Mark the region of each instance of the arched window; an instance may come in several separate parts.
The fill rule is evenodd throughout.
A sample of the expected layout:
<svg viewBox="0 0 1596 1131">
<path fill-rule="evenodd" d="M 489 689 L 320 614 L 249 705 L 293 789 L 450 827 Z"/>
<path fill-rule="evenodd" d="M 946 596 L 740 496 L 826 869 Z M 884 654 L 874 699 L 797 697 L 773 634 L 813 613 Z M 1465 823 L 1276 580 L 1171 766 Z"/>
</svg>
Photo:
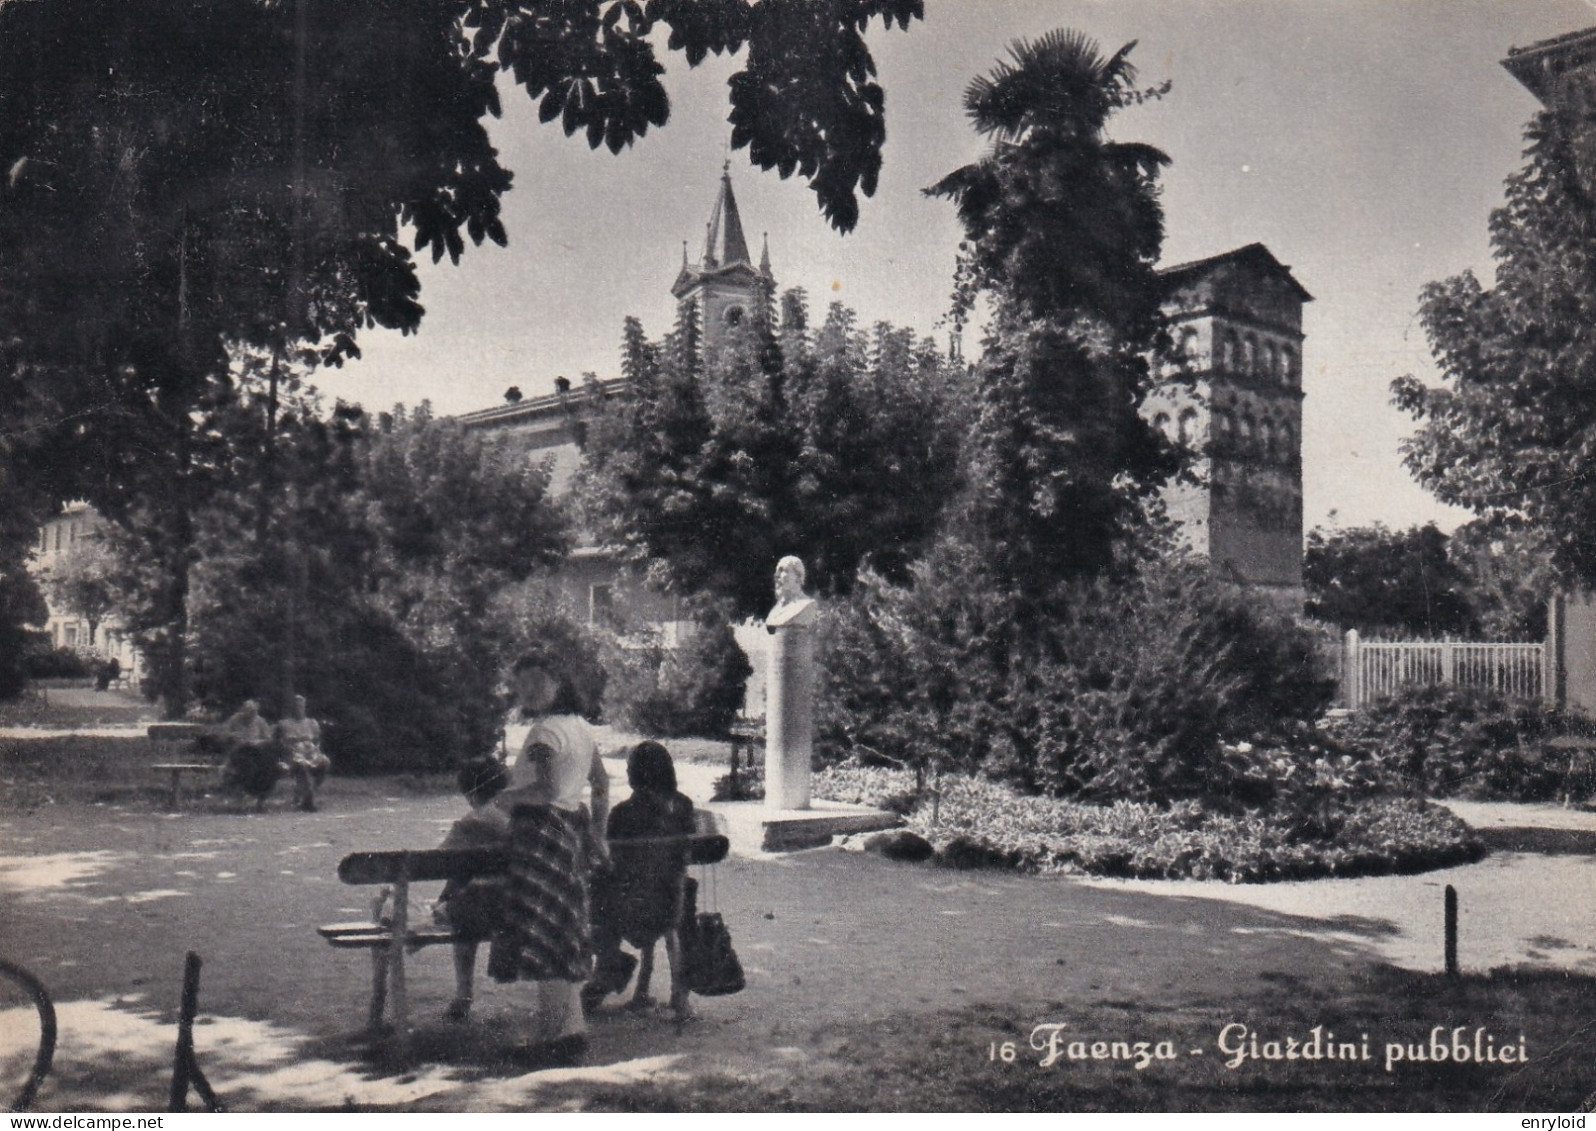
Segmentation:
<svg viewBox="0 0 1596 1131">
<path fill-rule="evenodd" d="M 1250 334 L 1243 339 L 1242 348 L 1241 368 L 1242 372 L 1250 375 L 1256 372 L 1257 358 L 1257 342 L 1255 337 Z"/>
<path fill-rule="evenodd" d="M 1189 407 L 1182 410 L 1179 415 L 1177 427 L 1177 440 L 1183 445 L 1189 445 L 1195 441 L 1197 414 L 1195 409 Z"/>
<path fill-rule="evenodd" d="M 745 316 L 745 312 L 743 307 L 739 305 L 731 305 L 726 308 L 723 317 L 726 324 L 731 327 L 736 327 L 742 324 Z"/>
<path fill-rule="evenodd" d="M 1287 420 L 1281 424 L 1281 439 L 1280 444 L 1282 458 L 1289 463 L 1294 459 L 1296 452 L 1296 438 L 1293 425 Z"/>
<path fill-rule="evenodd" d="M 1272 461 L 1277 457 L 1276 436 L 1274 423 L 1266 417 L 1260 424 L 1260 439 L 1263 452 L 1267 459 Z"/>
<path fill-rule="evenodd" d="M 1284 386 L 1289 388 L 1296 387 L 1298 380 L 1297 357 L 1292 347 L 1286 345 L 1282 350 L 1281 381 Z"/>
<path fill-rule="evenodd" d="M 1275 343 L 1266 341 L 1264 347 L 1265 375 L 1278 380 L 1280 376 L 1280 356 Z"/>
<path fill-rule="evenodd" d="M 1242 452 L 1250 454 L 1254 449 L 1257 429 L 1255 420 L 1251 412 L 1247 411 L 1242 414 L 1239 420 L 1239 442 Z"/>
<path fill-rule="evenodd" d="M 1219 354 L 1220 368 L 1228 372 L 1234 371 L 1236 363 L 1237 342 L 1235 333 L 1228 329 L 1220 330 Z"/>
</svg>

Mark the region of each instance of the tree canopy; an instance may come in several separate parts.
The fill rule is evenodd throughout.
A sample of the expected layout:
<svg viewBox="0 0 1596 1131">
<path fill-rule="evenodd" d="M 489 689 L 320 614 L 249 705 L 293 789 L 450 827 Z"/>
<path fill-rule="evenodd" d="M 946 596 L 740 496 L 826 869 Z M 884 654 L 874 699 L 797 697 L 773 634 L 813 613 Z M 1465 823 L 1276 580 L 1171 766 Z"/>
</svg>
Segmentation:
<svg viewBox="0 0 1596 1131">
<path fill-rule="evenodd" d="M 1365 633 L 1408 634 L 1428 638 L 1471 634 L 1477 629 L 1466 592 L 1467 581 L 1449 556 L 1449 537 L 1432 523 L 1396 532 L 1379 525 L 1327 532 L 1316 529 L 1308 534 L 1303 566 L 1308 615 Z"/>
<path fill-rule="evenodd" d="M 0 3 L 0 455 L 34 522 L 53 504 L 79 497 L 149 540 L 166 573 L 163 640 L 155 666 L 171 711 L 182 711 L 188 570 L 195 553 L 195 518 L 239 461 L 211 426 L 240 394 L 231 365 L 240 349 L 272 355 L 259 494 L 273 496 L 276 377 L 292 365 L 337 365 L 359 353 L 358 334 L 375 326 L 414 332 L 424 314 L 412 250 L 459 261 L 468 241 L 507 243 L 499 202 L 513 180 L 489 141 L 484 121 L 498 114 L 500 73 L 537 103 L 540 117 L 615 153 L 670 117 L 662 57 L 678 53 L 695 66 L 709 53 L 745 52 L 729 89 L 731 141 L 761 167 L 807 178 L 827 219 L 844 231 L 858 221 L 857 193 L 873 194 L 880 166 L 885 102 L 863 34 L 874 19 L 905 28 L 922 14 L 918 0 L 131 0 Z"/>
<path fill-rule="evenodd" d="M 281 711 L 294 690 L 307 694 L 316 716 L 333 722 L 332 751 L 345 769 L 408 766 L 438 768 L 491 749 L 503 717 L 496 685 L 520 635 L 549 605 L 516 591 L 561 560 L 569 544 L 564 517 L 549 498 L 547 469 L 526 460 L 524 453 L 433 417 L 425 408 L 370 416 L 346 405 L 325 413 L 311 395 L 287 395 L 279 422 L 279 492 L 271 521 L 292 535 L 285 539 L 256 537 L 254 500 L 219 492 L 192 513 L 195 558 L 182 628 L 192 647 L 187 657 L 172 657 L 168 565 L 136 507 L 127 527 L 107 527 L 119 617 L 155 662 L 184 663 L 196 697 L 210 710 L 231 711 L 245 698 L 258 698 L 269 715 Z M 509 594 L 520 601 L 514 616 L 499 607 Z"/>
<path fill-rule="evenodd" d="M 1448 635 L 1491 640 L 1539 640 L 1547 628 L 1546 605 L 1554 587 L 1550 552 L 1543 535 L 1519 516 L 1506 515 L 1467 522 L 1448 536 L 1433 523 L 1394 531 L 1381 524 L 1329 531 L 1310 531 L 1303 560 L 1308 615 L 1360 633 L 1435 638 Z"/>
<path fill-rule="evenodd" d="M 1542 114 L 1530 125 L 1526 167 L 1508 178 L 1506 205 L 1492 214 L 1490 231 L 1496 265 L 1494 286 L 1486 287 L 1471 271 L 1425 287 L 1419 310 L 1444 380 L 1438 388 L 1407 376 L 1392 384 L 1396 403 L 1420 423 L 1405 448 L 1405 461 L 1418 480 L 1441 500 L 1467 507 L 1485 518 L 1521 517 L 1546 534 L 1556 566 L 1565 577 L 1596 585 L 1596 477 L 1592 474 L 1596 445 L 1596 348 L 1589 329 L 1596 324 L 1596 211 L 1578 184 L 1570 142 L 1551 114 Z"/>
<path fill-rule="evenodd" d="M 737 616 L 764 614 L 771 601 L 771 570 L 783 554 L 798 554 L 806 563 L 809 585 L 824 594 L 845 592 L 864 561 L 897 578 L 928 542 L 960 480 L 959 403 L 962 369 L 907 331 L 883 324 L 861 332 L 851 311 L 834 303 L 820 329 L 811 333 L 802 292 L 783 295 L 781 325 L 772 327 L 763 313 L 749 320 L 719 357 L 701 359 L 694 305 L 688 303 L 676 331 L 662 344 L 649 343 L 634 319 L 626 327 L 623 370 L 630 381 L 625 399 L 599 416 L 589 429 L 580 489 L 586 517 L 602 541 L 620 547 L 671 592 L 727 600 Z"/>
<path fill-rule="evenodd" d="M 498 206 L 512 179 L 487 139 L 484 120 L 500 110 L 495 74 L 506 71 L 538 104 L 540 117 L 616 152 L 670 116 L 657 40 L 695 66 L 708 53 L 747 51 L 730 89 L 732 141 L 762 167 L 809 178 L 824 214 L 844 231 L 858 220 L 857 192 L 874 192 L 884 136 L 884 97 L 862 34 L 873 19 L 905 27 L 922 13 L 920 0 L 591 0 L 557 3 L 528 0 L 137 0 L 108 6 L 89 0 L 0 4 L 0 319 L 7 348 L 0 369 L 19 388 L 3 402 L 8 427 L 24 409 L 39 419 L 72 422 L 29 456 L 48 463 L 61 498 L 79 494 L 109 508 L 137 483 L 137 422 L 163 406 L 166 418 L 188 409 L 234 344 L 316 343 L 324 364 L 357 354 L 357 332 L 375 325 L 414 331 L 424 313 L 405 228 L 418 250 L 459 260 L 467 239 L 507 241 Z"/>
</svg>

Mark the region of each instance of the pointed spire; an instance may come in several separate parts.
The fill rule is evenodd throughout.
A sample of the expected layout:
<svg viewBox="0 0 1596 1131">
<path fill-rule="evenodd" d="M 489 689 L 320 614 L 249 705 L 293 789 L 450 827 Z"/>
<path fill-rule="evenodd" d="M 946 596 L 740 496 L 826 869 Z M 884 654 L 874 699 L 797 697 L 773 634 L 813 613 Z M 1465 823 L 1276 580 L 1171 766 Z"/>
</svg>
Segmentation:
<svg viewBox="0 0 1596 1131">
<path fill-rule="evenodd" d="M 760 270 L 761 274 L 768 278 L 772 276 L 768 243 L 768 231 L 762 234 L 762 252 L 760 264 Z"/>
<path fill-rule="evenodd" d="M 707 269 L 728 266 L 739 263 L 750 264 L 750 257 L 731 183 L 728 160 L 724 165 L 720 190 L 708 226 L 703 265 Z"/>
</svg>

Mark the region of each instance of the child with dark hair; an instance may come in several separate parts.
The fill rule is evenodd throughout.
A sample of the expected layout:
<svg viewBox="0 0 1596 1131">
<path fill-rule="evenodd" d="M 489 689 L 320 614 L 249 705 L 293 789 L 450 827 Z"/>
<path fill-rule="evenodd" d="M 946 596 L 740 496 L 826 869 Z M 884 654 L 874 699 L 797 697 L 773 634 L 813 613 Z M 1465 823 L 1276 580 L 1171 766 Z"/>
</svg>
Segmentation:
<svg viewBox="0 0 1596 1131">
<path fill-rule="evenodd" d="M 458 937 L 453 948 L 457 991 L 445 1014 L 452 1021 L 464 1021 L 469 1015 L 473 997 L 476 957 L 479 943 L 490 940 L 499 923 L 504 894 L 504 880 L 494 877 L 480 877 L 469 881 L 449 880 L 433 908 L 433 919 L 452 928 Z M 507 844 L 509 825 L 508 812 L 492 803 L 512 782 L 508 768 L 496 758 L 486 756 L 468 761 L 457 774 L 457 785 L 470 804 L 472 810 L 455 822 L 440 847 L 445 849 L 496 848 Z"/>
<path fill-rule="evenodd" d="M 673 761 L 663 744 L 646 740 L 630 751 L 627 770 L 632 796 L 611 810 L 607 830 L 611 851 L 612 870 L 595 889 L 593 930 L 598 969 L 582 996 L 585 1009 L 594 1009 L 606 995 L 624 989 L 632 964 L 619 948 L 623 940 L 638 948 L 643 959 L 629 1008 L 642 1009 L 651 1003 L 649 992 L 656 941 L 664 938 L 672 976 L 670 1007 L 680 1018 L 690 1013 L 678 932 L 683 912 L 688 853 L 687 840 L 695 831 L 693 801 L 678 791 Z"/>
</svg>

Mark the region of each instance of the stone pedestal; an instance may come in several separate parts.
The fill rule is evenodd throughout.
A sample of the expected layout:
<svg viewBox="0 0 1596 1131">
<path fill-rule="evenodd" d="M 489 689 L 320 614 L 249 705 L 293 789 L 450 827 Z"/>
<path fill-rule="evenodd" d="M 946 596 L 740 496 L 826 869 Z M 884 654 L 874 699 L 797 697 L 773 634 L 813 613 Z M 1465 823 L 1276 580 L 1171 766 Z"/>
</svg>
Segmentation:
<svg viewBox="0 0 1596 1131">
<path fill-rule="evenodd" d="M 766 697 L 765 808 L 772 810 L 802 810 L 810 808 L 810 779 L 813 736 L 814 676 L 814 630 L 812 617 L 799 616 L 782 623 L 766 622 L 770 634 Z"/>
</svg>

